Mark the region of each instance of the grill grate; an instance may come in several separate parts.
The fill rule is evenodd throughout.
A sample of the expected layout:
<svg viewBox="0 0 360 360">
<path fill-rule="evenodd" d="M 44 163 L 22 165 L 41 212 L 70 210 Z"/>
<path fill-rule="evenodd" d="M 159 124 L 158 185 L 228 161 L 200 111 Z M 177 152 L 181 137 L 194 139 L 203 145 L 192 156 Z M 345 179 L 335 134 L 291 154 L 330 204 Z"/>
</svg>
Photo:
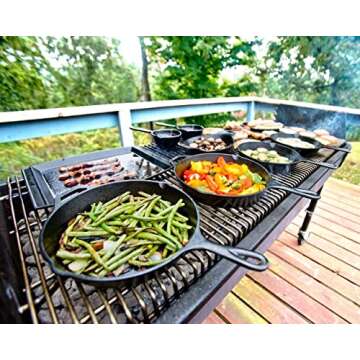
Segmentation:
<svg viewBox="0 0 360 360">
<path fill-rule="evenodd" d="M 37 244 L 39 232 L 52 208 L 34 210 L 26 199 L 28 195 L 22 180 L 15 178 L 8 181 L 8 197 L 13 227 L 10 234 L 17 243 L 24 281 L 24 304 L 18 309 L 23 313 L 30 313 L 32 322 L 51 323 L 148 323 L 154 321 L 176 299 L 212 267 L 219 260 L 214 254 L 199 250 L 185 255 L 170 268 L 134 288 L 125 287 L 116 289 L 98 289 L 69 279 L 63 280 L 53 273 L 41 257 Z M 199 204 L 201 219 L 201 231 L 207 239 L 221 244 L 235 245 L 281 202 L 287 194 L 281 190 L 269 190 L 265 196 L 255 204 L 246 208 L 234 207 L 216 208 L 203 204 Z M 311 164 L 301 163 L 295 166 L 293 174 L 276 176 L 277 180 L 292 187 L 297 186 L 318 167 Z M 177 186 L 176 180 L 171 170 L 165 170 L 151 178 L 157 180 L 161 180 Z M 15 207 L 15 199 L 19 202 L 20 206 Z"/>
</svg>

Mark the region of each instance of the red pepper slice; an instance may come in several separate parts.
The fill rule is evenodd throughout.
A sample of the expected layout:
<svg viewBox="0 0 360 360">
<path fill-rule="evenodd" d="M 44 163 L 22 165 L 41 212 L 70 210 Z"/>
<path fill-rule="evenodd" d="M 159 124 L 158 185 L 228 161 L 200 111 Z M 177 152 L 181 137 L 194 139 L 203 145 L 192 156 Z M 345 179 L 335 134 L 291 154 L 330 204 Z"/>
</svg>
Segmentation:
<svg viewBox="0 0 360 360">
<path fill-rule="evenodd" d="M 213 178 L 209 175 L 206 175 L 205 180 L 206 180 L 210 190 L 216 192 L 218 188 L 217 184 L 216 183 Z"/>
</svg>

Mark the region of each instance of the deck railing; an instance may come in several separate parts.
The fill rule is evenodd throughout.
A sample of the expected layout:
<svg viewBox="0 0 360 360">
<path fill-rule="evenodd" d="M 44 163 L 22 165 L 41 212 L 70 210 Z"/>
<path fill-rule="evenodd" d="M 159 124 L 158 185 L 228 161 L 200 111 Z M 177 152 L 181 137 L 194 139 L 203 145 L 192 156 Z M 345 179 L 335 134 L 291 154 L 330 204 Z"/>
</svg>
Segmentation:
<svg viewBox="0 0 360 360">
<path fill-rule="evenodd" d="M 56 135 L 105 128 L 118 127 L 122 146 L 133 146 L 133 135 L 129 125 L 140 123 L 151 123 L 155 121 L 194 116 L 237 111 L 246 111 L 248 120 L 253 119 L 256 111 L 275 112 L 278 106 L 286 106 L 306 109 L 308 111 L 323 111 L 331 113 L 343 113 L 360 122 L 360 110 L 348 108 L 316 104 L 255 97 L 233 97 L 229 98 L 217 98 L 182 100 L 175 100 L 113 104 L 75 107 L 5 112 L 0 112 L 0 143 L 52 135 Z"/>
</svg>

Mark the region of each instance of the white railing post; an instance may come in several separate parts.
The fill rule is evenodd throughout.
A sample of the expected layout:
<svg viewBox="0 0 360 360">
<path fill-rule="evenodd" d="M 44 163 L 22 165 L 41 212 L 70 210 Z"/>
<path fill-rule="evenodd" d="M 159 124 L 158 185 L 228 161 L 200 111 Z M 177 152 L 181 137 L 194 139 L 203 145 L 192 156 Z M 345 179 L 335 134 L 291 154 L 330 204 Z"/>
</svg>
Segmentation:
<svg viewBox="0 0 360 360">
<path fill-rule="evenodd" d="M 255 103 L 256 102 L 252 101 L 248 103 L 247 114 L 247 120 L 248 122 L 254 120 L 255 118 Z"/>
<path fill-rule="evenodd" d="M 131 110 L 128 108 L 123 108 L 125 109 L 121 109 L 118 113 L 118 122 L 120 137 L 121 143 L 123 147 L 127 147 L 135 145 L 134 144 L 133 132 L 131 131 L 130 127 L 132 123 L 131 116 Z"/>
</svg>

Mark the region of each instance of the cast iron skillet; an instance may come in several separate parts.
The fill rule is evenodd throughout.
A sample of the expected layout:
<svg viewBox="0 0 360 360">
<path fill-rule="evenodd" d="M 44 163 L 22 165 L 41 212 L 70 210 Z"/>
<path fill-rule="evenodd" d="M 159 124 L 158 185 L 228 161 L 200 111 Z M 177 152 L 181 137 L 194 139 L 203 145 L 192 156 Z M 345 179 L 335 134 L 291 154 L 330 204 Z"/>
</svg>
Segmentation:
<svg viewBox="0 0 360 360">
<path fill-rule="evenodd" d="M 177 156 L 171 160 L 175 174 L 183 189 L 192 196 L 200 200 L 201 202 L 217 206 L 225 206 L 229 204 L 240 206 L 248 206 L 259 200 L 266 190 L 273 189 L 278 189 L 311 199 L 318 199 L 321 197 L 314 191 L 298 188 L 291 188 L 277 183 L 273 180 L 271 175 L 266 168 L 255 161 L 240 157 L 238 155 L 234 155 L 218 153 L 212 153 L 210 154 L 199 154 L 191 156 Z M 205 160 L 215 162 L 219 156 L 222 156 L 226 162 L 235 162 L 241 164 L 246 164 L 252 172 L 258 173 L 266 182 L 265 189 L 254 194 L 233 196 L 229 195 L 222 195 L 210 193 L 203 193 L 193 188 L 185 183 L 182 178 L 183 172 L 191 166 L 191 161 L 201 161 Z"/>
<path fill-rule="evenodd" d="M 68 196 L 80 191 L 81 193 L 62 203 L 57 198 L 54 210 L 41 230 L 39 244 L 42 255 L 56 274 L 63 277 L 71 277 L 77 280 L 96 286 L 118 286 L 126 283 L 134 285 L 144 278 L 164 269 L 189 251 L 201 249 L 213 252 L 234 262 L 239 265 L 255 271 L 265 271 L 269 265 L 267 259 L 260 253 L 239 248 L 219 245 L 206 240 L 201 234 L 199 224 L 200 216 L 196 205 L 192 198 L 179 189 L 163 182 L 136 180 L 118 182 L 110 183 L 89 189 L 83 188 L 72 189 L 65 194 Z M 193 228 L 187 244 L 170 258 L 161 264 L 140 271 L 132 270 L 119 276 L 98 278 L 70 272 L 54 257 L 59 245 L 59 239 L 61 234 L 65 229 L 69 220 L 89 208 L 92 203 L 100 201 L 105 202 L 129 190 L 134 194 L 140 191 L 159 194 L 166 200 L 175 203 L 181 198 L 186 205 L 180 211 L 188 217 Z M 252 263 L 244 258 L 252 259 Z"/>
<path fill-rule="evenodd" d="M 295 165 L 301 162 L 311 163 L 312 164 L 330 169 L 337 169 L 337 166 L 329 163 L 321 162 L 303 158 L 297 151 L 287 146 L 274 143 L 270 142 L 263 142 L 249 141 L 251 142 L 246 142 L 239 145 L 236 150 L 240 153 L 240 155 L 247 158 L 258 162 L 266 168 L 273 174 L 278 173 L 286 173 L 290 172 Z M 275 163 L 257 160 L 245 154 L 244 151 L 249 149 L 254 150 L 261 147 L 270 150 L 275 150 L 279 155 L 287 157 L 291 161 L 288 163 Z"/>
<path fill-rule="evenodd" d="M 182 140 L 185 140 L 189 138 L 202 135 L 203 131 L 203 126 L 195 124 L 187 124 L 178 126 L 170 124 L 164 123 L 157 123 L 157 124 L 165 127 L 176 128 L 176 129 L 181 131 L 182 135 Z"/>
<path fill-rule="evenodd" d="M 187 153 L 191 154 L 202 153 L 214 153 L 216 152 L 227 153 L 232 151 L 234 142 L 232 135 L 228 133 L 224 132 L 219 132 L 219 133 L 197 136 L 193 137 L 179 143 L 179 146 L 185 148 Z M 207 151 L 195 148 L 190 147 L 190 144 L 199 139 L 201 138 L 212 138 L 217 139 L 219 138 L 225 142 L 226 146 L 225 148 L 221 150 Z"/>
<path fill-rule="evenodd" d="M 351 152 L 351 150 L 344 148 L 335 147 L 328 145 L 324 145 L 322 144 L 318 141 L 314 139 L 296 134 L 289 134 L 277 133 L 279 134 L 274 134 L 270 136 L 271 140 L 281 145 L 290 147 L 300 153 L 301 155 L 306 156 L 310 156 L 314 155 L 322 148 L 323 148 L 349 153 Z M 284 144 L 278 141 L 278 138 L 285 138 L 283 137 L 290 138 L 298 138 L 301 140 L 305 141 L 314 145 L 314 148 L 310 149 L 306 149 L 298 147 L 287 145 L 289 144 Z"/>
<path fill-rule="evenodd" d="M 147 129 L 134 127 L 130 127 L 130 129 L 134 131 L 138 131 L 146 133 L 151 134 L 156 144 L 157 145 L 161 148 L 171 148 L 176 146 L 180 140 L 181 136 L 181 132 L 177 130 L 168 130 L 164 129 L 158 130 L 154 130 L 152 131 Z"/>
</svg>

